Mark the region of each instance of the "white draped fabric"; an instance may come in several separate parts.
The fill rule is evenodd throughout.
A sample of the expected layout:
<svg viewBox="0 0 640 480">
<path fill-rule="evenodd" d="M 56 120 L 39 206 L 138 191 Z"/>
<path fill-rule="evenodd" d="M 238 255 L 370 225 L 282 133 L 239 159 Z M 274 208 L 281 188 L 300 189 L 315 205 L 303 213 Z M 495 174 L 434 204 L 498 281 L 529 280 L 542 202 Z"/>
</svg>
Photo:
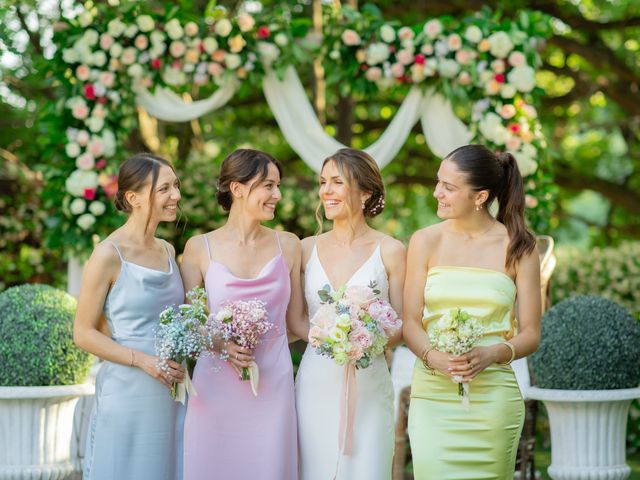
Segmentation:
<svg viewBox="0 0 640 480">
<path fill-rule="evenodd" d="M 435 155 L 442 157 L 457 147 L 469 143 L 474 134 L 454 113 L 449 102 L 439 94 L 428 92 L 424 93 L 416 87 L 412 87 L 390 124 L 376 141 L 365 149 L 378 163 L 381 169 L 393 160 L 404 144 L 416 122 L 420 119 L 427 144 Z M 288 67 L 282 80 L 272 71 L 263 78 L 264 95 L 285 138 L 294 151 L 315 171 L 319 171 L 325 158 L 345 146 L 326 133 L 315 113 L 294 67 Z M 166 121 L 189 121 L 222 107 L 232 98 L 238 87 L 237 82 L 227 81 L 210 97 L 203 100 L 187 103 L 170 90 L 159 88 L 152 94 L 144 88 L 137 91 L 137 102 L 151 115 Z"/>
</svg>

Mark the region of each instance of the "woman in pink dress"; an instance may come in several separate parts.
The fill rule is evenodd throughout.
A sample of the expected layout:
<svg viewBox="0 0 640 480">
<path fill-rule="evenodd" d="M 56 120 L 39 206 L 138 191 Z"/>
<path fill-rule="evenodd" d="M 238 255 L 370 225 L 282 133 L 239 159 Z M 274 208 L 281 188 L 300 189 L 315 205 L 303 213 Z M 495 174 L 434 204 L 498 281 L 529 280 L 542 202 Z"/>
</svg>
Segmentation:
<svg viewBox="0 0 640 480">
<path fill-rule="evenodd" d="M 207 291 L 210 311 L 216 313 L 225 301 L 260 299 L 266 303 L 269 319 L 274 325 L 253 352 L 228 342 L 219 347 L 228 353 L 228 361 L 222 361 L 218 355 L 200 357 L 195 369 L 193 382 L 198 394 L 189 397 L 185 423 L 184 458 L 184 480 L 200 480 L 211 478 L 218 480 L 246 479 L 283 480 L 298 479 L 297 432 L 292 364 L 288 346 L 286 320 L 287 310 L 298 313 L 302 311 L 302 297 L 299 278 L 301 250 L 299 239 L 294 235 L 264 227 L 261 222 L 273 219 L 276 205 L 281 198 L 280 189 L 281 165 L 267 153 L 242 148 L 230 154 L 222 163 L 216 199 L 229 214 L 226 224 L 217 230 L 193 237 L 186 244 L 181 268 L 185 291 L 204 284 Z M 254 360 L 259 368 L 259 382 L 257 396 L 253 394 L 250 383 L 239 378 L 240 368 L 249 366 Z"/>
</svg>

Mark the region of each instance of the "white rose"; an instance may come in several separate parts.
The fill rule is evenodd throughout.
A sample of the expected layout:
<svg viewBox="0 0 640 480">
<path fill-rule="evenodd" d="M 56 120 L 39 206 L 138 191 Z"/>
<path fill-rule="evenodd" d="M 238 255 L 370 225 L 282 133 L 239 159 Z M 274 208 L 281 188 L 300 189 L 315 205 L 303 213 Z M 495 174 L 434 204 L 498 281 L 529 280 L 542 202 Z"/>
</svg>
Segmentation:
<svg viewBox="0 0 640 480">
<path fill-rule="evenodd" d="M 169 47 L 169 51 L 172 56 L 176 57 L 180 57 L 185 54 L 186 48 L 186 47 L 184 43 L 180 41 L 172 41 Z"/>
<path fill-rule="evenodd" d="M 391 26 L 387 24 L 384 24 L 380 29 L 380 36 L 383 41 L 387 43 L 391 43 L 395 40 L 396 36 L 395 29 Z"/>
<path fill-rule="evenodd" d="M 160 44 L 164 42 L 165 38 L 165 37 L 164 33 L 158 30 L 154 30 L 150 35 L 150 41 L 154 44 Z"/>
<path fill-rule="evenodd" d="M 149 51 L 148 51 L 151 58 L 157 58 L 161 57 L 164 53 L 166 49 L 166 45 L 163 43 L 154 43 Z"/>
<path fill-rule="evenodd" d="M 451 78 L 455 77 L 458 73 L 460 69 L 460 65 L 454 60 L 444 58 L 440 60 L 438 66 L 438 71 L 441 76 L 445 78 Z"/>
<path fill-rule="evenodd" d="M 482 119 L 479 123 L 479 129 L 482 135 L 488 140 L 498 143 L 496 140 L 501 137 L 500 129 L 506 130 L 503 125 L 502 120 L 498 115 L 492 112 L 488 112 Z"/>
<path fill-rule="evenodd" d="M 536 149 L 531 144 L 527 144 L 523 146 L 521 151 L 514 153 L 514 156 L 519 169 L 522 176 L 525 177 L 532 174 L 536 171 L 538 166 L 536 160 L 535 162 L 535 157 L 537 153 Z"/>
<path fill-rule="evenodd" d="M 85 212 L 86 208 L 86 202 L 84 199 L 80 198 L 76 198 L 70 203 L 69 208 L 70 212 L 74 215 L 79 215 Z"/>
<path fill-rule="evenodd" d="M 103 127 L 104 125 L 104 121 L 101 117 L 91 116 L 86 122 L 87 126 L 90 131 L 95 133 L 100 131 Z"/>
<path fill-rule="evenodd" d="M 366 61 L 368 65 L 375 65 L 386 61 L 389 57 L 390 52 L 389 48 L 386 44 L 382 43 L 371 43 L 367 49 L 366 54 Z"/>
<path fill-rule="evenodd" d="M 89 206 L 89 210 L 94 216 L 98 216 L 102 215 L 105 211 L 106 207 L 103 202 L 97 201 L 93 201 Z"/>
<path fill-rule="evenodd" d="M 514 46 L 510 37 L 509 34 L 503 31 L 493 33 L 488 39 L 491 45 L 490 49 L 490 53 L 494 56 L 498 58 L 505 58 L 513 48 Z"/>
<path fill-rule="evenodd" d="M 112 131 L 106 128 L 102 133 L 102 139 L 104 146 L 104 150 L 103 155 L 106 157 L 110 157 L 114 155 L 116 150 L 116 140 L 114 135 Z"/>
<path fill-rule="evenodd" d="M 122 53 L 123 49 L 120 43 L 114 43 L 109 50 L 109 54 L 113 60 L 113 58 L 119 58 Z"/>
<path fill-rule="evenodd" d="M 81 27 L 85 28 L 91 25 L 93 21 L 93 17 L 89 11 L 84 11 L 78 16 L 78 20 Z"/>
<path fill-rule="evenodd" d="M 184 85 L 186 82 L 186 75 L 181 70 L 171 67 L 167 67 L 164 71 L 162 75 L 163 80 L 169 85 L 178 86 Z"/>
<path fill-rule="evenodd" d="M 98 42 L 99 36 L 98 32 L 92 29 L 90 29 L 85 31 L 84 36 L 83 34 L 84 42 L 89 46 L 95 46 Z"/>
<path fill-rule="evenodd" d="M 274 40 L 274 41 L 278 46 L 283 47 L 287 45 L 288 43 L 288 39 L 285 33 L 279 33 L 275 35 Z"/>
<path fill-rule="evenodd" d="M 66 180 L 65 185 L 66 190 L 72 195 L 78 197 L 83 197 L 85 189 L 92 189 L 98 187 L 98 174 L 92 170 L 74 170 Z"/>
<path fill-rule="evenodd" d="M 89 133 L 85 130 L 80 130 L 76 136 L 76 142 L 81 146 L 87 146 L 87 145 L 89 141 L 90 137 Z"/>
<path fill-rule="evenodd" d="M 134 63 L 137 57 L 137 50 L 132 47 L 128 47 L 123 50 L 120 61 L 121 60 L 122 64 L 126 65 L 130 65 Z"/>
<path fill-rule="evenodd" d="M 113 20 L 112 20 L 108 23 L 107 28 L 109 34 L 114 37 L 119 37 L 125 31 L 126 27 L 126 25 L 118 19 L 117 18 Z"/>
<path fill-rule="evenodd" d="M 226 53 L 224 59 L 225 64 L 229 69 L 233 70 L 237 69 L 240 66 L 241 62 L 241 58 L 239 55 L 231 53 Z"/>
<path fill-rule="evenodd" d="M 133 78 L 137 78 L 141 77 L 144 73 L 144 70 L 140 64 L 134 63 L 136 64 L 131 65 L 127 70 L 128 75 Z"/>
<path fill-rule="evenodd" d="M 72 158 L 76 158 L 80 153 L 80 146 L 75 142 L 68 142 L 65 147 L 65 151 L 68 157 Z"/>
<path fill-rule="evenodd" d="M 129 37 L 127 38 L 132 38 L 136 35 L 138 31 L 138 27 L 134 24 L 130 25 L 128 25 L 124 32 L 124 36 Z"/>
<path fill-rule="evenodd" d="M 465 39 L 471 43 L 477 44 L 481 41 L 483 37 L 482 32 L 480 28 L 474 25 L 471 26 L 466 29 L 465 34 Z"/>
<path fill-rule="evenodd" d="M 280 56 L 280 51 L 277 46 L 271 43 L 267 42 L 258 42 L 257 46 L 260 57 L 264 65 L 268 67 Z"/>
<path fill-rule="evenodd" d="M 211 37 L 208 37 L 204 39 L 203 43 L 203 47 L 206 53 L 211 54 L 218 49 L 218 44 L 217 40 Z"/>
<path fill-rule="evenodd" d="M 500 93 L 501 97 L 504 98 L 509 99 L 514 97 L 516 93 L 516 88 L 510 84 L 506 84 L 501 86 Z"/>
<path fill-rule="evenodd" d="M 524 66 L 516 67 L 510 71 L 507 77 L 509 83 L 513 85 L 518 90 L 522 92 L 529 92 L 533 90 L 535 86 L 535 72 L 533 68 L 527 65 L 522 65 Z"/>
<path fill-rule="evenodd" d="M 176 40 L 182 37 L 184 33 L 183 29 L 178 20 L 174 18 L 168 22 L 167 22 L 165 26 L 165 30 L 170 39 Z"/>
<path fill-rule="evenodd" d="M 104 66 L 106 64 L 107 58 L 106 53 L 102 51 L 98 51 L 92 55 L 92 62 L 94 66 L 100 67 Z"/>
<path fill-rule="evenodd" d="M 70 64 L 79 62 L 79 56 L 76 50 L 71 48 L 68 48 L 63 50 L 63 61 Z"/>
<path fill-rule="evenodd" d="M 89 229 L 95 224 L 96 220 L 94 216 L 88 213 L 86 213 L 78 217 L 78 218 L 76 222 L 81 229 L 85 231 Z"/>
<path fill-rule="evenodd" d="M 216 34 L 222 37 L 226 37 L 230 34 L 232 30 L 232 26 L 231 22 L 227 19 L 224 18 L 215 23 L 214 30 Z"/>
<path fill-rule="evenodd" d="M 136 18 L 136 22 L 141 32 L 149 32 L 155 29 L 155 21 L 151 16 L 147 15 L 142 15 Z"/>
</svg>

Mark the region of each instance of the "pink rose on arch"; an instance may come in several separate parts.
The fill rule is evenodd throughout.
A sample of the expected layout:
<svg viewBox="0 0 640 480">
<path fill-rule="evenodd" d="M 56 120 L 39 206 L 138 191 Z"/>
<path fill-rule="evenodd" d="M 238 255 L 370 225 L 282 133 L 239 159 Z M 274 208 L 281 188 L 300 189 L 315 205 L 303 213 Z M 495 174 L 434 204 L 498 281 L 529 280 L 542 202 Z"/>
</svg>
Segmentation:
<svg viewBox="0 0 640 480">
<path fill-rule="evenodd" d="M 135 39 L 134 43 L 135 47 L 139 50 L 144 50 L 147 48 L 149 43 L 147 38 L 145 35 L 139 34 Z"/>
<path fill-rule="evenodd" d="M 374 82 L 378 80 L 382 77 L 382 70 L 378 67 L 371 67 L 366 71 L 365 76 L 368 80 Z"/>
<path fill-rule="evenodd" d="M 411 28 L 407 27 L 402 27 L 398 32 L 398 38 L 402 41 L 412 39 L 414 38 L 415 34 Z"/>
<path fill-rule="evenodd" d="M 515 116 L 516 112 L 516 108 L 511 104 L 505 104 L 500 108 L 499 113 L 502 118 L 506 119 L 510 119 Z"/>
<path fill-rule="evenodd" d="M 455 57 L 456 61 L 462 65 L 469 65 L 473 59 L 474 57 L 473 52 L 463 49 L 457 51 Z"/>
<path fill-rule="evenodd" d="M 349 302 L 355 303 L 359 305 L 366 305 L 370 303 L 376 299 L 376 295 L 371 288 L 364 286 L 355 285 L 347 288 L 343 297 Z"/>
<path fill-rule="evenodd" d="M 457 34 L 452 34 L 448 37 L 447 42 L 448 46 L 451 51 L 455 51 L 461 48 L 462 44 L 462 42 L 461 37 Z"/>
<path fill-rule="evenodd" d="M 517 51 L 512 51 L 508 58 L 508 63 L 514 67 L 517 67 L 522 66 L 526 64 L 526 59 L 525 55 L 521 52 Z"/>
<path fill-rule="evenodd" d="M 88 170 L 92 169 L 95 165 L 95 159 L 90 153 L 86 152 L 85 153 L 77 157 L 76 162 L 76 167 L 81 170 Z"/>
<path fill-rule="evenodd" d="M 89 110 L 86 104 L 83 101 L 82 103 L 78 102 L 77 104 L 73 106 L 72 111 L 72 115 L 74 118 L 82 120 L 82 119 L 86 119 L 89 113 Z"/>
<path fill-rule="evenodd" d="M 224 67 L 218 63 L 214 62 L 208 64 L 207 70 L 209 74 L 216 78 L 220 76 L 224 73 Z"/>
<path fill-rule="evenodd" d="M 85 130 L 80 130 L 77 135 L 75 141 L 81 146 L 85 146 L 89 143 L 90 137 L 89 133 Z"/>
<path fill-rule="evenodd" d="M 465 86 L 469 85 L 472 83 L 472 79 L 471 75 L 467 72 L 465 71 L 460 72 L 460 73 L 458 77 L 458 83 Z"/>
<path fill-rule="evenodd" d="M 403 76 L 405 72 L 405 69 L 403 65 L 399 63 L 394 63 L 391 67 L 391 72 L 393 76 L 393 77 L 398 78 Z"/>
<path fill-rule="evenodd" d="M 114 84 L 115 80 L 115 75 L 111 72 L 106 71 L 108 72 L 101 72 L 99 76 L 99 81 L 103 86 L 107 88 L 111 88 Z"/>
<path fill-rule="evenodd" d="M 518 151 L 522 143 L 520 139 L 521 138 L 519 138 L 515 136 L 510 136 L 507 140 L 505 145 L 507 149 L 508 150 L 513 152 Z"/>
<path fill-rule="evenodd" d="M 403 65 L 407 65 L 411 63 L 414 59 L 414 55 L 411 51 L 403 49 L 399 51 L 398 51 L 396 55 L 396 57 L 399 63 Z"/>
<path fill-rule="evenodd" d="M 360 44 L 362 42 L 361 41 L 360 37 L 356 31 L 350 29 L 346 29 L 343 33 L 341 37 L 344 44 L 348 46 L 355 46 Z"/>
<path fill-rule="evenodd" d="M 114 40 L 112 36 L 106 33 L 103 33 L 100 37 L 100 42 L 99 44 L 101 49 L 105 51 L 110 49 L 114 42 Z"/>
<path fill-rule="evenodd" d="M 87 81 L 89 79 L 90 75 L 90 71 L 89 67 L 83 64 L 84 65 L 79 65 L 76 69 L 76 76 L 79 80 L 83 81 Z"/>
<path fill-rule="evenodd" d="M 99 138 L 95 137 L 97 138 L 92 139 L 89 144 L 88 147 L 88 151 L 95 157 L 101 157 L 104 152 L 104 145 L 103 141 Z"/>
</svg>

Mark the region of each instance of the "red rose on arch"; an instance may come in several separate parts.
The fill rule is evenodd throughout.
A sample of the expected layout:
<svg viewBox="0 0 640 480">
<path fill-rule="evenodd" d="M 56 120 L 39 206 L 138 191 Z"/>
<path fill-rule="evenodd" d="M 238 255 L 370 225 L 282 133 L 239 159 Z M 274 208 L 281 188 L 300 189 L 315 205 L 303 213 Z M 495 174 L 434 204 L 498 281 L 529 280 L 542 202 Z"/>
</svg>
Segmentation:
<svg viewBox="0 0 640 480">
<path fill-rule="evenodd" d="M 267 39 L 270 35 L 270 31 L 268 27 L 263 25 L 259 27 L 256 34 L 257 38 L 262 39 Z"/>
<path fill-rule="evenodd" d="M 494 76 L 494 80 L 499 83 L 505 83 L 505 76 L 503 73 L 499 73 Z"/>
<path fill-rule="evenodd" d="M 96 190 L 95 188 L 85 188 L 84 191 L 83 195 L 84 199 L 89 200 L 95 200 Z"/>
<path fill-rule="evenodd" d="M 93 84 L 85 84 L 84 87 L 84 93 L 85 97 L 89 100 L 95 100 L 96 98 L 95 90 Z"/>
<path fill-rule="evenodd" d="M 150 64 L 152 68 L 157 70 L 161 68 L 161 63 L 160 59 L 156 58 L 151 60 Z"/>
</svg>

